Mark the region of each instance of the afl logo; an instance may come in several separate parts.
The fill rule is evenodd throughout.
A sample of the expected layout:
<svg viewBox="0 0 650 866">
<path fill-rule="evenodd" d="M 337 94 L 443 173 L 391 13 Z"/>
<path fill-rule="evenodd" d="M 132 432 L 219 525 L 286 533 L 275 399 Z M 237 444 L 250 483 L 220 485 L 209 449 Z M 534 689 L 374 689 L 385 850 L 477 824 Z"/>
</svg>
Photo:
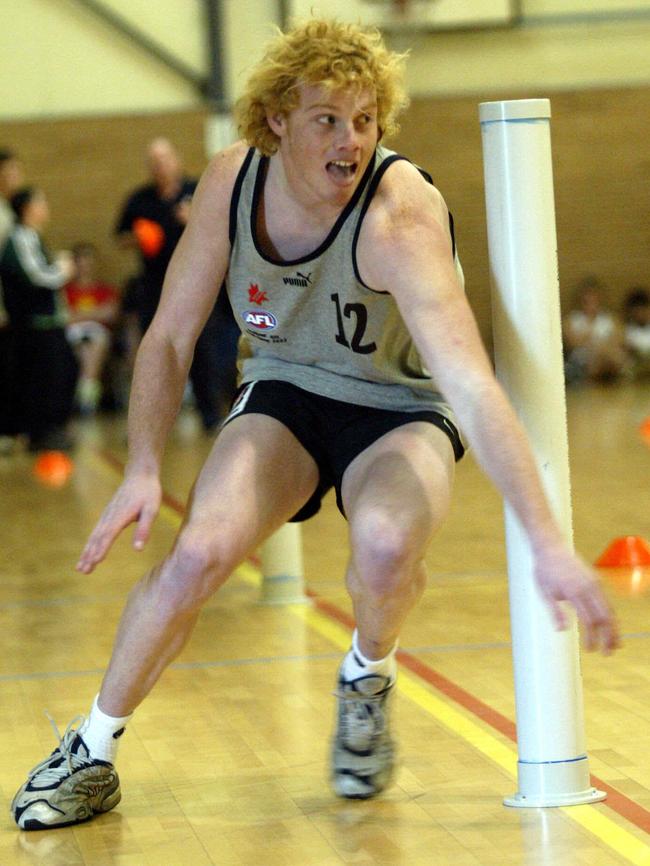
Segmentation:
<svg viewBox="0 0 650 866">
<path fill-rule="evenodd" d="M 276 318 L 272 313 L 262 310 L 251 310 L 243 313 L 243 318 L 246 324 L 251 326 L 259 330 L 266 331 L 275 329 L 278 323 Z"/>
</svg>

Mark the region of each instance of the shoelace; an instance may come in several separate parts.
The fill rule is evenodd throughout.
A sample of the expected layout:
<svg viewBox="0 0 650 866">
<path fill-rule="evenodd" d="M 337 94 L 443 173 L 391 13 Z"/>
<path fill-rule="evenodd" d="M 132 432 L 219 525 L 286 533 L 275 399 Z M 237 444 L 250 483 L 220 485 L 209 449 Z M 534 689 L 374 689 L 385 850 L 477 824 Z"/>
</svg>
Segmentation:
<svg viewBox="0 0 650 866">
<path fill-rule="evenodd" d="M 40 780 L 45 783 L 43 787 L 49 786 L 59 781 L 76 770 L 92 763 L 90 759 L 72 753 L 71 748 L 78 731 L 75 725 L 83 723 L 85 717 L 81 715 L 74 718 L 68 725 L 62 737 L 58 728 L 50 713 L 45 712 L 59 742 L 56 750 L 32 769 L 29 774 L 30 783 L 38 774 Z M 52 761 L 59 760 L 56 751 L 66 760 L 56 766 L 49 766 Z"/>
</svg>

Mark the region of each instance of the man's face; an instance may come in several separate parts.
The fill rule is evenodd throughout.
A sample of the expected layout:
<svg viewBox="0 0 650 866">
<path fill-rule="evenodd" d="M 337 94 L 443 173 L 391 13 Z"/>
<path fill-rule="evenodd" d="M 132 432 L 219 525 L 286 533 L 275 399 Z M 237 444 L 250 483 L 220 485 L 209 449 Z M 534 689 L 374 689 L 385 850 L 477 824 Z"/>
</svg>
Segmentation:
<svg viewBox="0 0 650 866">
<path fill-rule="evenodd" d="M 6 197 L 10 197 L 23 185 L 23 173 L 21 163 L 15 158 L 11 158 L 4 161 L 0 165 L 0 193 Z"/>
<path fill-rule="evenodd" d="M 599 289 L 589 288 L 584 290 L 581 296 L 581 301 L 580 305 L 583 312 L 588 316 L 596 316 L 601 307 L 601 299 Z"/>
<path fill-rule="evenodd" d="M 96 268 L 96 255 L 93 249 L 83 249 L 75 254 L 74 260 L 78 277 L 84 279 L 90 279 L 94 276 Z"/>
<path fill-rule="evenodd" d="M 373 90 L 352 88 L 332 91 L 321 86 L 301 85 L 299 103 L 288 115 L 277 115 L 268 119 L 272 129 L 281 138 L 280 151 L 287 176 L 292 184 L 320 200 L 342 206 L 349 200 L 357 186 L 374 152 L 378 139 L 376 95 Z"/>
<path fill-rule="evenodd" d="M 49 205 L 45 195 L 42 191 L 37 190 L 23 211 L 23 220 L 26 224 L 30 225 L 39 230 L 49 221 L 50 217 Z"/>
<path fill-rule="evenodd" d="M 177 179 L 181 172 L 180 160 L 173 146 L 168 142 L 164 140 L 160 140 L 151 144 L 148 150 L 148 164 L 152 176 L 157 183 L 165 183 Z"/>
</svg>

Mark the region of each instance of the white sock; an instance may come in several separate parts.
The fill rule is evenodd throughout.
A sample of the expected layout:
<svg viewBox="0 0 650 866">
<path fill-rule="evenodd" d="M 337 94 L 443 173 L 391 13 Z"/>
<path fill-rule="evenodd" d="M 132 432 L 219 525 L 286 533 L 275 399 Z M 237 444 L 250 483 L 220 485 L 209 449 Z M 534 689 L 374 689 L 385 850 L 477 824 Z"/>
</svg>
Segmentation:
<svg viewBox="0 0 650 866">
<path fill-rule="evenodd" d="M 133 714 L 122 717 L 112 717 L 104 713 L 98 706 L 98 696 L 96 696 L 93 703 L 90 714 L 79 730 L 81 736 L 89 751 L 92 758 L 115 763 L 116 756 L 120 737 Z"/>
<path fill-rule="evenodd" d="M 392 681 L 396 680 L 397 668 L 395 657 L 397 642 L 393 648 L 384 658 L 376 660 L 367 659 L 361 652 L 358 645 L 358 633 L 355 628 L 352 640 L 352 647 L 344 658 L 341 669 L 341 673 L 348 682 L 365 675 L 376 674 L 387 677 Z"/>
</svg>

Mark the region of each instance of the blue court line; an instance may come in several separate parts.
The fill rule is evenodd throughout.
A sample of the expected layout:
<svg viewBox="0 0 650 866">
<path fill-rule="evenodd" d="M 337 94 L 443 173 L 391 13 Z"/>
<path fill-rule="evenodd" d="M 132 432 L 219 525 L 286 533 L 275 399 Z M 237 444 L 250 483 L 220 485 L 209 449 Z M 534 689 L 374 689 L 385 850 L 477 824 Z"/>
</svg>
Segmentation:
<svg viewBox="0 0 650 866">
<path fill-rule="evenodd" d="M 186 670 L 244 666 L 248 665 L 327 660 L 335 660 L 340 658 L 340 651 L 330 653 L 326 653 L 264 657 L 251 657 L 221 660 L 186 662 L 177 662 L 170 665 L 169 670 Z M 104 675 L 105 668 L 79 670 L 4 674 L 0 675 L 0 682 L 14 682 Z M 487 649 L 510 649 L 510 643 L 488 643 L 418 646 L 410 647 L 401 645 L 400 649 L 407 653 L 416 654 L 483 651 Z M 623 635 L 623 639 L 650 639 L 650 631 Z"/>
</svg>

